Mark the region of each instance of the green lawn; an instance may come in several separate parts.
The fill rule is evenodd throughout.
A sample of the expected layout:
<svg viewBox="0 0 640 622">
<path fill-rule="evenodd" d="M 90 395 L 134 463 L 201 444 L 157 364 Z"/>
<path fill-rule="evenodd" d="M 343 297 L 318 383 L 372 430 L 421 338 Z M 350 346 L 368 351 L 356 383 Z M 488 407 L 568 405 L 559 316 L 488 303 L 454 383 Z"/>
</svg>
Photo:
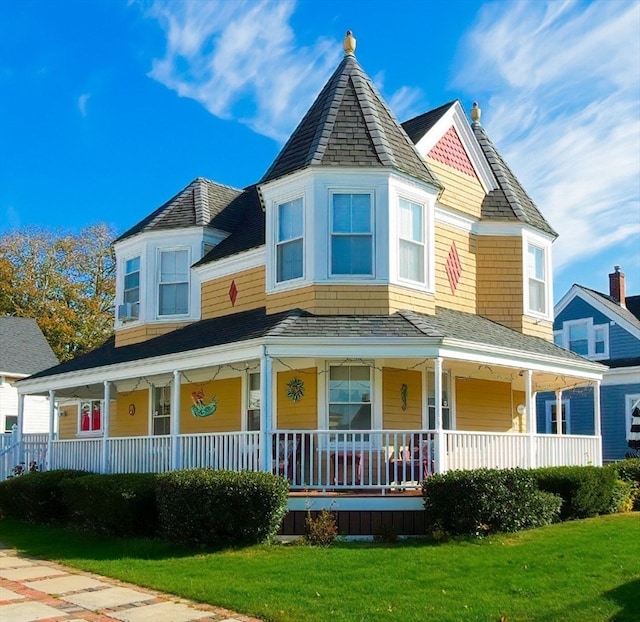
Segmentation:
<svg viewBox="0 0 640 622">
<path fill-rule="evenodd" d="M 0 521 L 0 540 L 29 555 L 60 561 L 64 564 L 275 621 L 427 621 L 506 620 L 611 621 L 637 620 L 640 613 L 640 514 L 634 513 L 566 523 L 482 541 L 467 541 L 436 544 L 418 540 L 389 545 L 370 543 L 343 543 L 324 549 L 293 545 L 262 546 L 218 552 L 198 553 L 161 542 L 106 538 L 39 526 L 26 526 L 13 521 Z"/>
</svg>

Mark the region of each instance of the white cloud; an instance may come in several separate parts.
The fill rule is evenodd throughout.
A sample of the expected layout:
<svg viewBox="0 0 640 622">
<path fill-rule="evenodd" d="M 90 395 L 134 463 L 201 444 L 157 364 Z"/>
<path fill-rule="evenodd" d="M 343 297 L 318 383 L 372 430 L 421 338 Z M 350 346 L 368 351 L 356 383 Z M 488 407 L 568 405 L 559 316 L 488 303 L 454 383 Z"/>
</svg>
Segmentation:
<svg viewBox="0 0 640 622">
<path fill-rule="evenodd" d="M 85 93 L 80 95 L 77 102 L 78 108 L 83 118 L 87 116 L 87 105 L 89 98 L 90 100 L 91 94 L 89 93 Z"/>
<path fill-rule="evenodd" d="M 166 33 L 167 47 L 164 58 L 154 60 L 150 76 L 182 96 L 191 98 L 201 103 L 213 114 L 222 118 L 240 120 L 258 133 L 283 141 L 300 120 L 338 62 L 342 52 L 339 42 L 321 38 L 310 46 L 298 47 L 289 21 L 296 4 L 290 1 L 272 1 L 250 2 L 244 1 L 172 2 L 157 0 L 148 13 L 157 20 Z"/>
<path fill-rule="evenodd" d="M 610 0 L 606 2 L 580 3 L 569 1 L 499 3 L 486 5 L 460 47 L 461 69 L 454 82 L 479 100 L 484 111 L 482 122 L 494 142 L 560 236 L 553 248 L 556 272 L 570 274 L 573 264 L 591 257 L 599 269 L 595 286 L 602 287 L 601 274 L 612 267 L 598 264 L 612 246 L 627 247 L 640 237 L 640 123 L 637 110 L 640 85 L 640 3 Z M 573 281 L 580 280 L 583 275 L 571 275 Z"/>
</svg>

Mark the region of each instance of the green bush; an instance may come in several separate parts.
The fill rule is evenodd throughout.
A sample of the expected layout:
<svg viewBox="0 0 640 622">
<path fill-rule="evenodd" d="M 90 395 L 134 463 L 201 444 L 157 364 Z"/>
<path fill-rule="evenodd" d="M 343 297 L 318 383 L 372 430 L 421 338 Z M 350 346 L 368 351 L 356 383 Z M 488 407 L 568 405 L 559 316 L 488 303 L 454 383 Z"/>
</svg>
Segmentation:
<svg viewBox="0 0 640 622">
<path fill-rule="evenodd" d="M 612 470 L 616 473 L 617 478 L 631 484 L 632 488 L 632 508 L 637 511 L 640 511 L 640 458 L 631 458 L 610 463 L 605 467 Z"/>
<path fill-rule="evenodd" d="M 275 535 L 287 510 L 288 484 L 285 479 L 268 473 L 220 471 L 205 469 L 194 469 L 161 474 L 157 480 L 157 495 L 160 531 L 161 535 L 174 542 L 212 546 L 225 546 L 243 544 L 252 544 L 266 541 Z"/>
<path fill-rule="evenodd" d="M 632 483 L 619 479 L 615 481 L 611 503 L 608 513 L 618 513 L 631 511 L 633 509 L 635 493 L 635 487 Z"/>
<path fill-rule="evenodd" d="M 537 488 L 535 479 L 530 471 L 522 469 L 478 469 L 467 471 L 452 471 L 443 475 L 437 474 L 426 479 L 422 485 L 427 528 L 434 532 L 455 535 L 466 535 L 481 536 L 498 532 L 513 532 L 552 523 L 558 516 L 561 500 L 554 495 L 542 493 Z"/>
<path fill-rule="evenodd" d="M 89 472 L 69 469 L 59 469 L 45 472 L 32 472 L 0 482 L 0 511 L 3 516 L 36 523 L 47 523 L 64 522 L 68 519 L 67 507 L 64 502 L 61 484 L 68 479 L 86 476 Z"/>
<path fill-rule="evenodd" d="M 124 537 L 151 537 L 156 535 L 158 524 L 158 512 L 156 498 L 156 474 L 116 474 L 88 475 L 84 477 L 64 480 L 61 484 L 64 500 L 68 507 L 70 522 L 84 529 Z"/>
<path fill-rule="evenodd" d="M 541 490 L 560 496 L 563 501 L 560 513 L 561 520 L 568 520 L 592 517 L 597 515 L 610 513 L 613 506 L 617 477 L 614 471 L 606 468 L 591 466 L 566 466 L 562 467 L 550 467 L 533 470 L 535 477 Z"/>
<path fill-rule="evenodd" d="M 314 546 L 328 547 L 332 544 L 338 535 L 337 520 L 335 513 L 325 508 L 319 512 L 314 516 L 309 510 L 305 519 L 305 534 L 304 539 L 307 544 Z"/>
</svg>

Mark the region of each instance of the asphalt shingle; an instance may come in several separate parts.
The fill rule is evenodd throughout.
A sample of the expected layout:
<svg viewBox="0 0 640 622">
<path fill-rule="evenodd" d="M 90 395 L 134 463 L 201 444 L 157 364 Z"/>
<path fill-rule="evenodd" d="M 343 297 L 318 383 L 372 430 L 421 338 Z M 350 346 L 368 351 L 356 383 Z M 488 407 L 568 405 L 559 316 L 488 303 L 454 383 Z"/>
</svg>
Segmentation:
<svg viewBox="0 0 640 622">
<path fill-rule="evenodd" d="M 48 368 L 58 363 L 58 360 L 37 324 L 36 319 L 8 316 L 2 316 L 0 320 L 0 372 L 30 375 Z"/>
</svg>

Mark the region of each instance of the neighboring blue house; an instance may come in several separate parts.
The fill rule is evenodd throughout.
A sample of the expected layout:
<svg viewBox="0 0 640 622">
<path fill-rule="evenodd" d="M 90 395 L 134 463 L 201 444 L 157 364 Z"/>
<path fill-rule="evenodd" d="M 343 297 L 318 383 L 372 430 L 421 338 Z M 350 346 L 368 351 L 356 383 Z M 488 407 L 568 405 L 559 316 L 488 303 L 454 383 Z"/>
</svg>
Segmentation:
<svg viewBox="0 0 640 622">
<path fill-rule="evenodd" d="M 609 295 L 575 284 L 570 289 L 554 308 L 554 342 L 559 345 L 609 367 L 603 378 L 600 393 L 603 461 L 610 461 L 624 458 L 626 454 L 633 451 L 629 446 L 632 412 L 640 407 L 640 295 L 625 297 L 625 274 L 617 266 L 609 276 Z M 562 432 L 574 434 L 594 434 L 593 387 L 583 387 L 563 392 L 560 397 L 562 404 Z M 546 392 L 537 395 L 537 424 L 539 433 L 557 433 L 556 394 Z"/>
</svg>

